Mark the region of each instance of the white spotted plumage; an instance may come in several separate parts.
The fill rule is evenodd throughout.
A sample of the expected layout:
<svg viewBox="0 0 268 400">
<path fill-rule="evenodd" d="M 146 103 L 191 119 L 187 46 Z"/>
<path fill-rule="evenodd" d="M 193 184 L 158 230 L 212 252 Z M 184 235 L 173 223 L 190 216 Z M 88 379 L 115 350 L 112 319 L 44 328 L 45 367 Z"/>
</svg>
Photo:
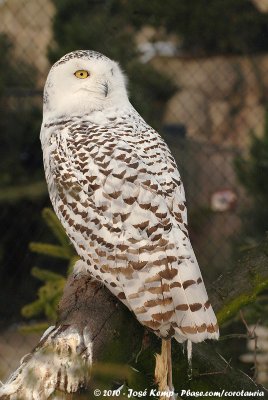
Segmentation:
<svg viewBox="0 0 268 400">
<path fill-rule="evenodd" d="M 218 339 L 218 328 L 216 318 L 210 304 L 197 262 L 188 237 L 184 190 L 176 164 L 165 142 L 142 118 L 128 101 L 125 79 L 118 65 L 107 57 L 91 51 L 76 51 L 66 55 L 53 66 L 49 74 L 44 93 L 44 115 L 41 133 L 45 170 L 51 200 L 56 213 L 81 259 L 80 265 L 96 279 L 104 283 L 136 316 L 141 323 L 163 338 L 174 337 L 179 343 L 188 339 L 197 343 L 208 338 Z M 73 74 L 78 70 L 85 70 L 89 72 L 87 79 L 79 79 Z"/>
</svg>

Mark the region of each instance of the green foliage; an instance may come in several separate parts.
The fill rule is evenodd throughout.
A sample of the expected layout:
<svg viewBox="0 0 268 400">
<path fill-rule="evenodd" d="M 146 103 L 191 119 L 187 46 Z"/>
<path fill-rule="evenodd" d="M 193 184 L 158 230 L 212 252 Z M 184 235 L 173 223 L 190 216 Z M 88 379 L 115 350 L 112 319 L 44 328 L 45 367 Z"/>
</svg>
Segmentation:
<svg viewBox="0 0 268 400">
<path fill-rule="evenodd" d="M 42 215 L 48 226 L 51 230 L 54 235 L 62 246 L 65 251 L 71 256 L 73 255 L 73 246 L 70 245 L 70 241 L 66 234 L 64 229 L 54 212 L 50 209 L 46 208 L 42 211 Z"/>
<path fill-rule="evenodd" d="M 45 182 L 43 181 L 39 181 L 33 183 L 15 186 L 11 186 L 0 191 L 0 202 L 2 203 L 7 202 L 11 203 L 15 203 L 21 200 L 22 199 L 38 199 L 43 196 L 47 194 L 47 186 Z"/>
<path fill-rule="evenodd" d="M 40 287 L 38 291 L 38 299 L 22 308 L 22 315 L 27 318 L 35 317 L 40 315 L 45 316 L 49 323 L 56 321 L 57 315 L 57 307 L 63 292 L 66 281 L 66 277 L 71 271 L 78 257 L 65 232 L 62 226 L 53 211 L 49 208 L 45 208 L 42 213 L 42 215 L 46 223 L 59 243 L 58 245 L 43 243 L 30 243 L 30 247 L 31 251 L 47 256 L 56 258 L 60 258 L 68 261 L 67 267 L 65 275 L 59 274 L 46 269 L 41 269 L 37 267 L 34 267 L 31 272 L 33 276 L 43 282 L 43 286 Z M 31 326 L 30 330 L 36 330 L 37 326 Z M 39 327 L 43 329 L 43 324 Z"/>
<path fill-rule="evenodd" d="M 251 143 L 248 156 L 240 156 L 235 161 L 235 168 L 239 180 L 246 190 L 250 198 L 252 204 L 245 213 L 243 220 L 247 222 L 244 223 L 244 232 L 246 237 L 246 241 L 250 243 L 255 242 L 264 236 L 265 233 L 268 229 L 268 187 L 267 183 L 268 169 L 268 111 L 266 111 L 265 124 L 263 134 L 260 138 L 253 131 L 251 134 Z"/>
<path fill-rule="evenodd" d="M 38 290 L 38 299 L 30 304 L 23 307 L 22 310 L 22 315 L 27 318 L 31 318 L 40 314 L 44 314 L 49 321 L 55 321 L 57 317 L 57 312 L 56 312 L 59 301 L 62 295 L 64 286 L 66 282 L 66 280 L 62 275 L 54 273 L 48 270 L 40 269 L 35 266 L 32 270 L 32 275 L 40 280 L 44 283 L 42 287 Z"/>
<path fill-rule="evenodd" d="M 246 319 L 248 323 L 254 325 L 259 321 L 261 321 L 261 325 L 264 326 L 268 327 L 268 284 L 266 292 L 262 292 L 258 297 L 258 300 L 256 301 L 244 310 L 244 314 Z"/>
<path fill-rule="evenodd" d="M 126 18 L 125 9 L 125 2 L 121 0 L 113 0 L 92 2 L 90 3 L 86 0 L 79 0 L 75 2 L 72 0 L 53 0 L 56 7 L 56 14 L 53 25 L 56 46 L 51 47 L 49 51 L 49 58 L 53 62 L 66 53 L 78 49 L 89 49 L 101 52 L 114 60 L 119 61 L 129 78 L 130 84 L 130 97 L 133 104 L 146 120 L 156 127 L 160 127 L 165 102 L 170 98 L 175 91 L 175 87 L 169 79 L 156 71 L 152 66 L 139 63 L 138 54 L 134 38 L 135 28 L 131 23 L 131 15 Z"/>
<path fill-rule="evenodd" d="M 247 309 L 251 310 L 252 305 L 254 306 L 259 303 L 263 296 L 259 297 L 264 291 L 268 289 L 268 280 L 260 280 L 262 281 L 255 280 L 253 290 L 249 291 L 248 293 L 244 293 L 239 296 L 231 301 L 223 307 L 221 309 L 217 314 L 217 318 L 219 325 L 221 325 L 226 322 L 229 321 L 237 315 L 239 311 L 245 306 L 251 306 Z M 256 314 L 253 321 L 256 323 Z M 263 315 L 263 308 L 262 313 Z M 267 308 L 267 303 L 266 306 Z"/>
</svg>

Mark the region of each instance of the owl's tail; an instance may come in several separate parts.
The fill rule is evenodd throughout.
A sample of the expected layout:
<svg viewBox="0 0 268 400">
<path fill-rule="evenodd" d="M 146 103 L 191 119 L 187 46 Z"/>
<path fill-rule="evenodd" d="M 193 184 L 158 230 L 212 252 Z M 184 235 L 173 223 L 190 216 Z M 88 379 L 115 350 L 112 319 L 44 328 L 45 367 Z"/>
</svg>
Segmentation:
<svg viewBox="0 0 268 400">
<path fill-rule="evenodd" d="M 156 354 L 155 378 L 158 385 L 159 391 L 161 394 L 159 398 L 161 400 L 167 400 L 165 399 L 174 400 L 175 396 L 170 392 L 174 393 L 174 389 L 172 381 L 172 360 L 171 343 L 171 339 L 165 340 L 167 339 L 162 339 L 161 355 Z"/>
</svg>

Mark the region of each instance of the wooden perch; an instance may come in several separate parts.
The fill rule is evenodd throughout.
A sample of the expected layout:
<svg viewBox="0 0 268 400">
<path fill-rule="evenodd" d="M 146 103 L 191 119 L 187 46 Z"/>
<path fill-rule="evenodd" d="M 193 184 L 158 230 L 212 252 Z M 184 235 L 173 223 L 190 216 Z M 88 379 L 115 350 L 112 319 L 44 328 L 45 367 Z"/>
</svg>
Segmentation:
<svg viewBox="0 0 268 400">
<path fill-rule="evenodd" d="M 44 334 L 39 343 L 22 361 L 20 366 L 0 389 L 0 400 L 45 400 L 57 390 L 66 393 L 76 393 L 81 387 L 87 388 L 93 384 L 90 378 L 91 362 L 112 361 L 123 364 L 131 363 L 137 370 L 139 363 L 135 365 L 135 359 L 141 347 L 144 330 L 128 310 L 111 295 L 106 288 L 92 280 L 89 275 L 82 272 L 74 272 L 69 278 L 61 301 L 59 305 L 59 318 L 55 327 L 50 327 Z M 245 254 L 232 271 L 224 273 L 210 288 L 210 298 L 221 324 L 236 314 L 241 307 L 254 301 L 259 292 L 268 287 L 268 238 L 257 247 Z M 261 386 L 255 384 L 246 374 L 232 368 L 222 357 L 217 354 L 213 343 L 203 343 L 194 346 L 193 361 L 193 376 L 190 382 L 187 373 L 187 361 L 183 358 L 180 344 L 175 344 L 173 348 L 174 366 L 174 382 L 177 390 L 192 388 L 199 391 L 204 385 L 207 389 L 214 390 L 218 388 L 232 390 L 266 390 Z M 153 335 L 149 335 L 149 349 L 147 342 L 146 358 L 152 358 L 160 342 Z M 148 379 L 148 386 L 153 382 Z"/>
</svg>

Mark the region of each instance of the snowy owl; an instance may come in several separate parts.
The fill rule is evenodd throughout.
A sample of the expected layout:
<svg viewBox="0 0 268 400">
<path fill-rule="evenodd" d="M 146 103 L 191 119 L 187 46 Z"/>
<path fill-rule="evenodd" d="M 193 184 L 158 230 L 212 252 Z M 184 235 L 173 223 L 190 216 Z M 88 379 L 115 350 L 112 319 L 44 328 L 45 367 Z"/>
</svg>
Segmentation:
<svg viewBox="0 0 268 400">
<path fill-rule="evenodd" d="M 101 54 L 93 51 L 80 50 L 69 53 L 54 64 L 49 73 L 44 91 L 44 110 L 41 134 L 45 171 L 50 197 L 55 211 L 80 257 L 79 267 L 101 282 L 134 313 L 139 322 L 163 339 L 175 338 L 179 342 L 189 341 L 189 343 L 218 338 L 218 325 L 206 291 L 199 267 L 190 242 L 187 229 L 187 215 L 184 190 L 175 160 L 165 142 L 156 131 L 147 124 L 129 102 L 126 86 L 126 80 L 118 64 Z"/>
</svg>

